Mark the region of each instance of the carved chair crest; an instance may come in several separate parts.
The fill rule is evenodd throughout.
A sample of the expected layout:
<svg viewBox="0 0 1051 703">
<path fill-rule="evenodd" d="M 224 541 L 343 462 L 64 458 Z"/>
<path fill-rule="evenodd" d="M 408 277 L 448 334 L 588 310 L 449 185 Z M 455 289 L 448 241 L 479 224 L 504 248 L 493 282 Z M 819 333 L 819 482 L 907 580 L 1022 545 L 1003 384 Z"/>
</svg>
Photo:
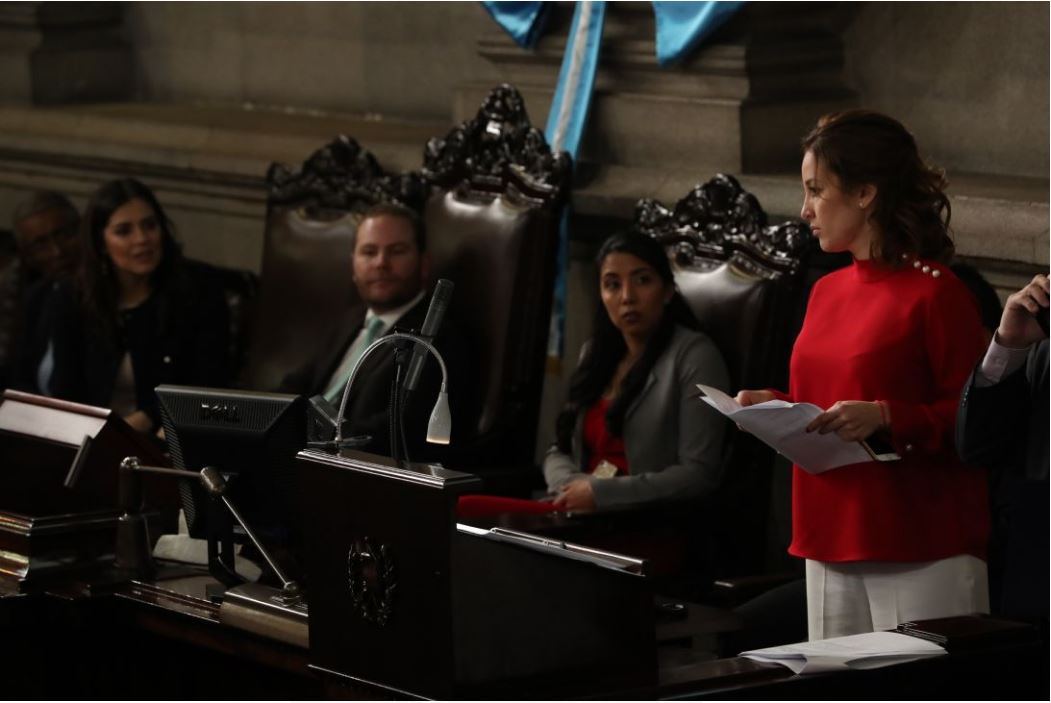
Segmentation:
<svg viewBox="0 0 1051 703">
<path fill-rule="evenodd" d="M 426 196 L 426 186 L 419 173 L 390 174 L 384 171 L 372 153 L 362 147 L 352 138 L 341 135 L 305 159 L 299 172 L 294 172 L 286 165 L 273 163 L 267 171 L 268 197 L 270 205 L 293 205 L 322 210 L 359 211 L 377 203 L 395 201 L 420 212 Z"/>
<path fill-rule="evenodd" d="M 740 269 L 764 278 L 777 278 L 785 274 L 796 275 L 811 236 L 810 227 L 801 221 L 787 221 L 777 225 L 769 226 L 767 216 L 755 196 L 743 189 L 734 176 L 718 174 L 704 184 L 699 184 L 670 210 L 657 200 L 642 199 L 636 204 L 635 228 L 654 237 L 672 251 L 678 265 L 696 268 L 710 268 L 723 261 L 729 261 Z"/>
<path fill-rule="evenodd" d="M 480 107 L 475 117 L 454 128 L 443 138 L 432 138 L 425 146 L 423 161 L 423 177 L 433 185 L 448 188 L 455 187 L 460 195 L 466 195 L 471 191 L 486 193 L 502 192 L 542 200 L 560 197 L 568 188 L 572 161 L 566 152 L 552 153 L 542 132 L 531 125 L 522 96 L 514 87 L 504 84 L 493 89 Z"/>
</svg>

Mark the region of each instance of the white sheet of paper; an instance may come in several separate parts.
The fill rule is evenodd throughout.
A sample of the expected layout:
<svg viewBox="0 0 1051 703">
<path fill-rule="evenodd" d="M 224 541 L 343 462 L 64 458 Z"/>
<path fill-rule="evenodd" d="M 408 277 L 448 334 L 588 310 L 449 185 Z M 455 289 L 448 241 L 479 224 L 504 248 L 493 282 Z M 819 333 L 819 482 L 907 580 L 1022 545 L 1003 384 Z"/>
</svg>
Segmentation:
<svg viewBox="0 0 1051 703">
<path fill-rule="evenodd" d="M 784 665 L 797 674 L 819 673 L 832 671 L 873 669 L 900 663 L 946 654 L 946 650 L 933 642 L 895 632 L 874 632 L 741 652 L 740 656 L 759 661 Z"/>
</svg>

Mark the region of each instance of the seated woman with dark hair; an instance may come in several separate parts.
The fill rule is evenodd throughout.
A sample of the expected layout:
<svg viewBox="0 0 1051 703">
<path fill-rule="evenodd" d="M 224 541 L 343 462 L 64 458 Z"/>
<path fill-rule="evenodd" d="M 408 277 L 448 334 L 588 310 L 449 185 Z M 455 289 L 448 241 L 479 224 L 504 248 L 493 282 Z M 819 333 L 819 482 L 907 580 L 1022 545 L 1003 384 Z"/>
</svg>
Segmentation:
<svg viewBox="0 0 1051 703">
<path fill-rule="evenodd" d="M 727 422 L 698 397 L 697 383 L 728 389 L 728 372 L 720 352 L 709 337 L 697 330 L 698 324 L 675 285 L 670 264 L 662 246 L 650 237 L 636 233 L 616 234 L 603 244 L 597 257 L 601 303 L 597 308 L 593 335 L 571 380 L 568 402 L 556 421 L 557 442 L 548 452 L 543 465 L 544 476 L 558 508 L 569 511 L 586 511 L 675 499 L 695 498 L 714 490 L 720 478 L 723 439 Z"/>
<path fill-rule="evenodd" d="M 75 285 L 59 287 L 55 295 L 54 366 L 51 388 L 56 397 L 113 409 L 138 431 L 153 432 L 160 426 L 154 387 L 166 383 L 220 387 L 227 384 L 228 313 L 220 286 L 203 266 L 184 260 L 172 233 L 172 226 L 152 191 L 138 180 L 120 179 L 102 185 L 90 200 L 81 222 L 82 259 Z"/>
</svg>

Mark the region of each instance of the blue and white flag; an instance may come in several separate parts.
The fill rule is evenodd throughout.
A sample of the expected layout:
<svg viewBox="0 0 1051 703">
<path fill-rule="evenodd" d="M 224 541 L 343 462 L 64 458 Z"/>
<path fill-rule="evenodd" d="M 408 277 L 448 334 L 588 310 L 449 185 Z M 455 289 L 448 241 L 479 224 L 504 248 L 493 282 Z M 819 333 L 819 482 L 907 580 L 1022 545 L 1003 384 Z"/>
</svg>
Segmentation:
<svg viewBox="0 0 1051 703">
<path fill-rule="evenodd" d="M 545 135 L 552 152 L 567 151 L 576 162 L 591 103 L 606 8 L 605 0 L 584 0 L 577 3 L 555 93 L 548 117 Z M 562 213 L 552 315 L 548 346 L 548 356 L 561 359 L 563 353 L 569 245 L 569 223 L 571 207 L 568 203 Z"/>
</svg>

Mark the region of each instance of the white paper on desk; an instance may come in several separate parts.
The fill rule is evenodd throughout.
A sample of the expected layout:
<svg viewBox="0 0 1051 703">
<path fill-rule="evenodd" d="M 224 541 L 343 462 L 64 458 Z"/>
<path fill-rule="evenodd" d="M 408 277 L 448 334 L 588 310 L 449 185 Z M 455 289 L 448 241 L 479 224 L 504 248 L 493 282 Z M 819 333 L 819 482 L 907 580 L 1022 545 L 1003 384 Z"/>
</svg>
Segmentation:
<svg viewBox="0 0 1051 703">
<path fill-rule="evenodd" d="M 873 669 L 946 654 L 946 650 L 933 642 L 895 632 L 873 632 L 742 652 L 740 656 L 761 662 L 782 664 L 797 674 L 821 673 L 833 671 Z"/>
<path fill-rule="evenodd" d="M 857 442 L 845 442 L 834 433 L 822 434 L 805 432 L 806 426 L 824 411 L 816 405 L 805 403 L 791 403 L 777 399 L 745 407 L 719 389 L 700 384 L 696 386 L 705 394 L 701 399 L 773 448 L 781 454 L 810 473 L 815 474 L 846 465 L 872 461 L 872 456 Z"/>
</svg>

